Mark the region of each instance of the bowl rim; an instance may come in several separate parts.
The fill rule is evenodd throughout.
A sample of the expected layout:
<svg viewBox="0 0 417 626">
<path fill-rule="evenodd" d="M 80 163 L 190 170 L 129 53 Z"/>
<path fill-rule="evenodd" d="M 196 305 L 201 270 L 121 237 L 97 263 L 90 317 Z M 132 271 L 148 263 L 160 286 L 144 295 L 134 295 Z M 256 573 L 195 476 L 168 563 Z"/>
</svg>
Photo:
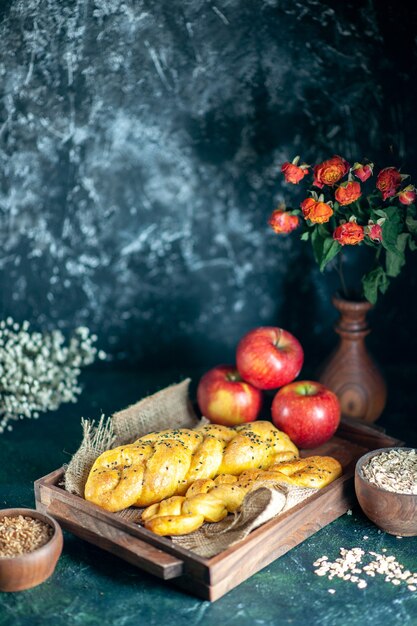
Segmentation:
<svg viewBox="0 0 417 626">
<path fill-rule="evenodd" d="M 392 447 L 380 448 L 368 451 L 357 460 L 355 467 L 355 476 L 357 476 L 368 486 L 378 492 L 381 492 L 386 494 L 390 494 L 394 497 L 411 498 L 417 499 L 417 494 L 401 493 L 392 491 L 379 486 L 371 482 L 363 475 L 362 468 L 365 462 L 366 462 L 371 458 L 383 452 L 388 452 L 394 450 L 414 450 L 417 455 L 417 448 L 404 446 L 390 446 Z"/>
<path fill-rule="evenodd" d="M 22 515 L 42 521 L 52 527 L 54 532 L 48 541 L 38 548 L 29 552 L 16 556 L 0 557 L 0 567 L 10 563 L 27 563 L 31 561 L 37 562 L 39 558 L 47 560 L 51 558 L 50 551 L 52 545 L 58 545 L 61 543 L 61 553 L 63 542 L 63 535 L 61 527 L 55 519 L 48 515 L 35 509 L 23 507 L 12 507 L 14 508 L 0 509 L 0 519 L 7 517 L 12 517 Z"/>
</svg>

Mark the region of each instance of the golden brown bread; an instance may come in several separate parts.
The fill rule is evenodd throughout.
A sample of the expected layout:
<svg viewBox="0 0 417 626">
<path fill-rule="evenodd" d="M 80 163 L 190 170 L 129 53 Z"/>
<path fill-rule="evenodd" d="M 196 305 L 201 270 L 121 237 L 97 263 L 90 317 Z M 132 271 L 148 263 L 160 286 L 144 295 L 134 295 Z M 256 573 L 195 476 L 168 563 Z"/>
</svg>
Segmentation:
<svg viewBox="0 0 417 626">
<path fill-rule="evenodd" d="M 185 497 L 179 496 L 173 497 L 148 507 L 142 514 L 142 520 L 146 528 L 160 535 L 183 535 L 195 531 L 205 522 L 218 522 L 231 513 L 237 511 L 241 505 L 246 494 L 258 484 L 273 483 L 284 483 L 304 487 L 322 488 L 337 478 L 342 474 L 342 468 L 339 462 L 331 457 L 312 456 L 305 459 L 296 459 L 292 461 L 276 464 L 268 470 L 247 470 L 238 477 L 231 475 L 221 475 L 214 480 L 208 479 L 201 479 L 192 484 L 187 491 Z"/>
<path fill-rule="evenodd" d="M 109 450 L 98 457 L 91 470 L 85 488 L 85 498 L 109 511 L 119 511 L 130 506 L 145 507 L 163 500 L 168 497 L 185 494 L 191 484 L 200 479 L 211 479 L 221 474 L 238 475 L 248 469 L 265 469 L 278 462 L 298 458 L 298 450 L 286 434 L 278 430 L 269 422 L 257 421 L 232 428 L 210 424 L 194 429 L 173 429 L 152 433 L 139 439 L 134 443 Z"/>
</svg>

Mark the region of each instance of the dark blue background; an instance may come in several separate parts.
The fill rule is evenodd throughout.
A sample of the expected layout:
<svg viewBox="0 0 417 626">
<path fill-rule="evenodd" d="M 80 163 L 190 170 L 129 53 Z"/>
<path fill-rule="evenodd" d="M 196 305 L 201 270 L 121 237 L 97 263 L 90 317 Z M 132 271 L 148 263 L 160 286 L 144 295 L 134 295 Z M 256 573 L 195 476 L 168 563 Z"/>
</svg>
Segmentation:
<svg viewBox="0 0 417 626">
<path fill-rule="evenodd" d="M 416 11 L 399 2 L 252 0 L 78 0 L 11 0 L 2 3 L 0 30 L 0 240 L 1 315 L 31 320 L 38 329 L 58 326 L 66 330 L 85 323 L 99 335 L 101 346 L 117 358 L 148 364 L 210 365 L 232 360 L 237 340 L 251 327 L 268 324 L 281 325 L 298 335 L 306 349 L 307 364 L 317 361 L 332 347 L 334 314 L 328 300 L 338 283 L 332 272 L 321 275 L 312 260 L 310 249 L 295 236 L 278 239 L 265 225 L 269 214 L 280 200 L 299 201 L 298 190 L 283 184 L 278 165 L 299 153 L 308 163 L 339 153 L 353 162 L 367 156 L 380 166 L 397 165 L 417 179 L 416 116 Z M 412 361 L 417 344 L 414 329 L 417 310 L 415 257 L 375 310 L 370 344 L 381 363 Z"/>
</svg>

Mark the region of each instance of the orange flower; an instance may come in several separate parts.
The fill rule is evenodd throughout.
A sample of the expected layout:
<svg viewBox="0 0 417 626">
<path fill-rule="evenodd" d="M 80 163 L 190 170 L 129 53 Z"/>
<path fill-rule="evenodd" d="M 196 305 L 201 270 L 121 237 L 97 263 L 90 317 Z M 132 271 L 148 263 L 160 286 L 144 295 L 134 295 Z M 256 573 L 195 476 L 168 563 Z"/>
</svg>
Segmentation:
<svg viewBox="0 0 417 626">
<path fill-rule="evenodd" d="M 299 224 L 299 219 L 296 215 L 292 215 L 288 212 L 280 209 L 276 209 L 271 215 L 268 221 L 268 223 L 276 234 L 286 234 L 291 232 L 297 228 Z"/>
<path fill-rule="evenodd" d="M 373 170 L 374 164 L 372 163 L 368 163 L 370 164 L 363 165 L 360 163 L 356 162 L 352 168 L 352 172 L 363 182 L 364 182 L 373 174 Z"/>
<path fill-rule="evenodd" d="M 324 202 L 315 200 L 312 198 L 308 198 L 302 202 L 301 206 L 304 217 L 314 223 L 320 224 L 328 222 L 330 218 L 333 214 L 333 210 L 331 206 Z"/>
<path fill-rule="evenodd" d="M 393 167 L 387 167 L 380 171 L 377 178 L 376 187 L 381 191 L 383 199 L 384 200 L 395 195 L 399 186 L 400 186 L 402 179 L 401 175 L 397 168 Z"/>
<path fill-rule="evenodd" d="M 416 189 L 413 185 L 408 185 L 402 190 L 398 193 L 399 201 L 403 204 L 408 205 L 413 204 L 417 196 Z"/>
<path fill-rule="evenodd" d="M 311 197 L 310 197 L 306 199 L 300 204 L 303 214 L 303 216 L 307 219 L 309 219 L 309 215 L 312 208 L 316 203 L 317 201 Z"/>
<path fill-rule="evenodd" d="M 305 164 L 299 166 L 295 163 L 285 162 L 282 166 L 281 170 L 284 175 L 286 181 L 294 184 L 298 184 L 308 173 L 309 166 Z M 297 160 L 298 163 L 298 157 Z"/>
<path fill-rule="evenodd" d="M 332 237 L 342 245 L 355 245 L 360 243 L 364 238 L 364 228 L 356 223 L 355 221 L 352 221 L 339 225 L 335 230 Z"/>
<path fill-rule="evenodd" d="M 333 210 L 331 206 L 324 202 L 316 202 L 314 207 L 311 208 L 308 219 L 313 223 L 321 224 L 328 222 L 333 214 Z"/>
<path fill-rule="evenodd" d="M 349 163 L 340 156 L 336 155 L 331 158 L 319 164 L 314 167 L 314 179 L 313 184 L 321 189 L 325 185 L 333 186 L 335 184 L 348 172 L 350 167 Z"/>
<path fill-rule="evenodd" d="M 349 181 L 341 184 L 338 188 L 335 193 L 335 198 L 341 206 L 345 206 L 350 204 L 358 199 L 361 195 L 361 188 L 359 183 L 355 181 Z"/>
</svg>

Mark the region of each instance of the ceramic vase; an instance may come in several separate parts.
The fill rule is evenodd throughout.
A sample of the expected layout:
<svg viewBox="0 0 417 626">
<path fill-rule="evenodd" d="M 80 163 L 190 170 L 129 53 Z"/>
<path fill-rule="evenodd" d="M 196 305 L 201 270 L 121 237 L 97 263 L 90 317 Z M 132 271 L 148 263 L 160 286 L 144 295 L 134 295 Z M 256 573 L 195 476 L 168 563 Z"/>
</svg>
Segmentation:
<svg viewBox="0 0 417 626">
<path fill-rule="evenodd" d="M 379 418 L 385 406 L 387 393 L 385 382 L 382 375 L 367 349 L 365 341 L 366 336 L 371 332 L 366 317 L 372 306 L 368 301 L 354 301 L 346 300 L 336 295 L 332 300 L 333 304 L 340 314 L 339 318 L 335 326 L 335 331 L 340 337 L 338 345 L 321 370 L 320 381 L 336 393 L 341 403 L 342 415 L 367 422 L 374 422 Z"/>
</svg>

